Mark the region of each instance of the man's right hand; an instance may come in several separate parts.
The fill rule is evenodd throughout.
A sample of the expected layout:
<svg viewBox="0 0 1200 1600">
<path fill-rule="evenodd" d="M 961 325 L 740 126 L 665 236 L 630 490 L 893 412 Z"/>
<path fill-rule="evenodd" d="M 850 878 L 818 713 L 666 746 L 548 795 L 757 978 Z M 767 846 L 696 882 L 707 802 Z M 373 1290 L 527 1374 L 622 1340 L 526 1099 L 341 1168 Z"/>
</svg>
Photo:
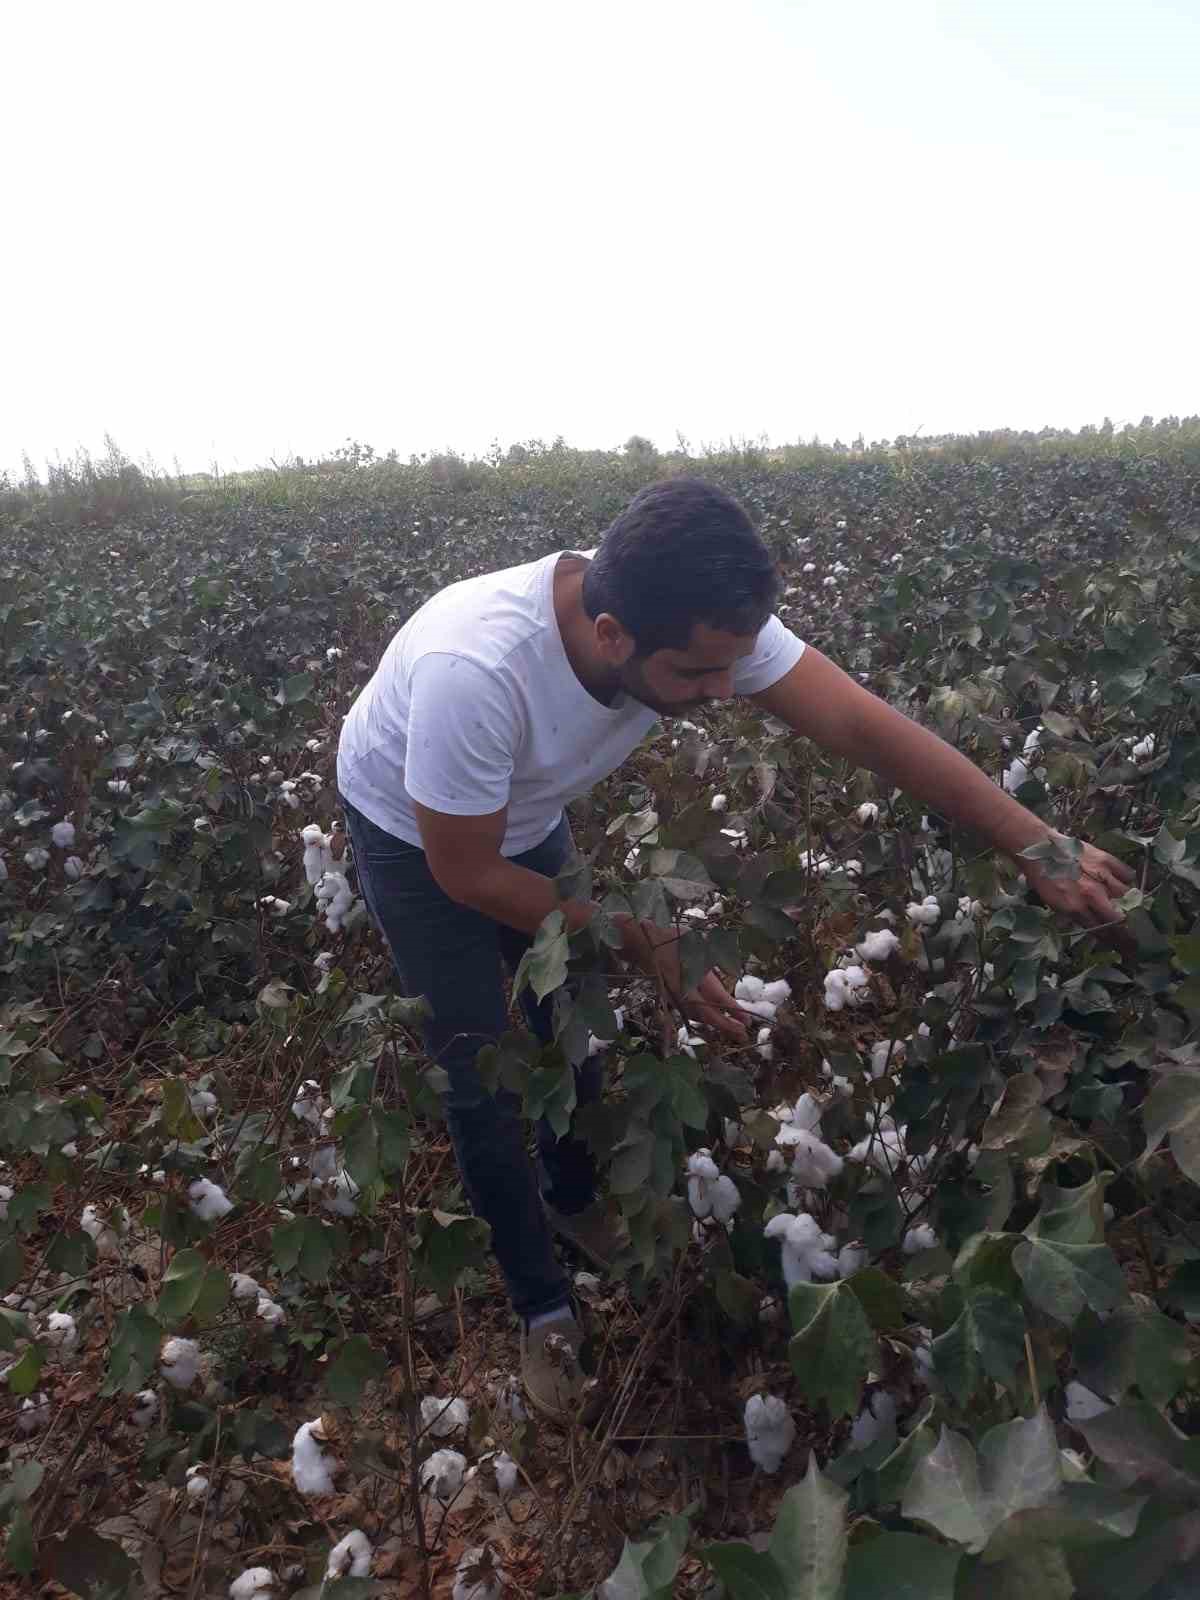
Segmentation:
<svg viewBox="0 0 1200 1600">
<path fill-rule="evenodd" d="M 693 990 L 684 992 L 679 955 L 679 935 L 674 929 L 661 927 L 645 919 L 627 918 L 620 922 L 624 953 L 648 975 L 659 979 L 671 1000 L 692 1020 L 714 1028 L 736 1042 L 745 1044 L 749 1038 L 746 1015 L 715 970 L 710 971 Z"/>
</svg>

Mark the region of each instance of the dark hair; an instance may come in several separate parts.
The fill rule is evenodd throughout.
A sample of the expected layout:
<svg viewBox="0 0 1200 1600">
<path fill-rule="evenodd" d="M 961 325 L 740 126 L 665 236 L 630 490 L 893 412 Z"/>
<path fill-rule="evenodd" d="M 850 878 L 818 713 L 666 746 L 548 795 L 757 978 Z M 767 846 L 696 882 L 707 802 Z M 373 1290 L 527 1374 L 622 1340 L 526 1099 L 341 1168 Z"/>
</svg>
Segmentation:
<svg viewBox="0 0 1200 1600">
<path fill-rule="evenodd" d="M 725 491 L 696 478 L 675 478 L 643 488 L 609 527 L 583 578 L 582 604 L 593 621 L 605 611 L 616 617 L 633 637 L 639 657 L 664 648 L 686 649 L 698 622 L 746 638 L 760 630 L 774 609 L 781 584 L 771 555 L 743 507 Z"/>
</svg>

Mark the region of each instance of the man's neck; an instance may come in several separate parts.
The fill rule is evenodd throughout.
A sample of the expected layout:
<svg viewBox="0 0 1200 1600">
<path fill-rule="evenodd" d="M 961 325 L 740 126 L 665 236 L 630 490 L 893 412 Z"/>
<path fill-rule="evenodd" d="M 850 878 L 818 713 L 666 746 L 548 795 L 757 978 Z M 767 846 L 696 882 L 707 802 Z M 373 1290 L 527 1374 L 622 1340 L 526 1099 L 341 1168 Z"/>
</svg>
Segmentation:
<svg viewBox="0 0 1200 1600">
<path fill-rule="evenodd" d="M 599 703 L 610 707 L 620 688 L 619 679 L 594 656 L 591 646 L 591 621 L 583 607 L 582 598 L 583 579 L 587 564 L 584 559 L 568 557 L 560 558 L 554 574 L 553 592 L 555 616 L 568 662 L 583 686 Z"/>
</svg>

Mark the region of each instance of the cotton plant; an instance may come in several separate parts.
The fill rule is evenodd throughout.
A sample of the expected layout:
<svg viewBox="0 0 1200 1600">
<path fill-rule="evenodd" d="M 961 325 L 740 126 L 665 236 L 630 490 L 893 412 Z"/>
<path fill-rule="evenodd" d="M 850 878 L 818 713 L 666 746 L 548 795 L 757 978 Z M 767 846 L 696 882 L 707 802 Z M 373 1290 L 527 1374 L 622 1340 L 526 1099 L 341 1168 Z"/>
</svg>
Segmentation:
<svg viewBox="0 0 1200 1600">
<path fill-rule="evenodd" d="M 325 1578 L 327 1582 L 347 1577 L 362 1578 L 369 1576 L 373 1551 L 369 1540 L 361 1529 L 355 1528 L 345 1535 L 333 1548 L 327 1560 Z"/>
<path fill-rule="evenodd" d="M 791 1214 L 779 1213 L 768 1222 L 764 1229 L 764 1238 L 779 1238 L 781 1246 L 781 1262 L 784 1278 L 788 1288 L 815 1280 L 827 1281 L 838 1277 L 838 1261 L 833 1252 L 836 1242 L 833 1237 L 824 1233 L 815 1219 L 808 1213 Z"/>
<path fill-rule="evenodd" d="M 159 1358 L 161 1374 L 171 1386 L 183 1392 L 191 1388 L 200 1372 L 200 1354 L 198 1344 L 193 1340 L 181 1337 L 172 1337 L 163 1344 Z"/>
<path fill-rule="evenodd" d="M 326 871 L 314 888 L 314 897 L 324 916 L 325 924 L 329 932 L 336 933 L 343 929 L 355 903 L 355 897 L 344 874 L 339 871 Z"/>
<path fill-rule="evenodd" d="M 747 1446 L 755 1466 L 771 1476 L 777 1472 L 791 1449 L 796 1433 L 795 1423 L 782 1397 L 758 1394 L 748 1398 L 744 1411 L 744 1426 Z"/>
<path fill-rule="evenodd" d="M 855 962 L 844 965 L 840 964 L 826 973 L 824 980 L 824 1001 L 826 1009 L 837 1012 L 848 1006 L 858 1005 L 869 998 L 869 975 L 862 966 Z"/>
<path fill-rule="evenodd" d="M 917 927 L 931 927 L 940 920 L 941 910 L 937 896 L 931 894 L 925 896 L 921 902 L 909 902 L 906 907 L 906 917 L 910 924 Z"/>
<path fill-rule="evenodd" d="M 456 1450 L 444 1448 L 435 1451 L 422 1463 L 419 1476 L 421 1488 L 432 1498 L 445 1504 L 454 1500 L 461 1490 L 467 1466 L 465 1457 Z"/>
<path fill-rule="evenodd" d="M 458 1398 L 444 1399 L 437 1396 L 426 1396 L 421 1400 L 420 1411 L 423 1427 L 435 1438 L 448 1438 L 457 1433 L 465 1433 L 470 1419 L 468 1406 L 465 1400 Z"/>
<path fill-rule="evenodd" d="M 99 1258 L 114 1258 L 120 1255 L 121 1239 L 129 1232 L 129 1218 L 123 1207 L 114 1207 L 107 1219 L 102 1216 L 94 1203 L 90 1203 L 83 1208 L 80 1219 L 80 1228 L 93 1239 Z"/>
<path fill-rule="evenodd" d="M 326 873 L 336 871 L 337 867 L 332 851 L 333 835 L 324 833 L 318 824 L 310 823 L 302 829 L 299 836 L 304 846 L 303 867 L 308 885 L 315 887 Z"/>
<path fill-rule="evenodd" d="M 68 1313 L 55 1311 L 49 1314 L 44 1334 L 45 1342 L 56 1350 L 61 1358 L 65 1358 L 73 1353 L 78 1346 L 79 1334 L 76 1319 Z"/>
<path fill-rule="evenodd" d="M 334 1487 L 333 1472 L 336 1465 L 333 1456 L 320 1447 L 329 1439 L 322 1418 L 301 1424 L 294 1435 L 292 1443 L 292 1477 L 298 1492 L 307 1496 L 318 1496 L 331 1493 Z"/>
<path fill-rule="evenodd" d="M 451 1600 L 501 1600 L 505 1587 L 505 1574 L 489 1546 L 481 1545 L 464 1551 L 457 1564 Z"/>
<path fill-rule="evenodd" d="M 775 1141 L 777 1148 L 786 1158 L 791 1157 L 791 1182 L 795 1187 L 805 1189 L 822 1189 L 843 1170 L 843 1160 L 821 1138 L 821 1108 L 810 1094 L 805 1093 L 782 1121 Z"/>
<path fill-rule="evenodd" d="M 791 996 L 791 985 L 785 980 L 766 982 L 756 975 L 748 974 L 737 980 L 733 995 L 742 1010 L 768 1023 L 774 1022 L 779 1009 Z"/>
<path fill-rule="evenodd" d="M 900 941 L 897 935 L 888 928 L 867 933 L 855 947 L 855 951 L 862 961 L 870 963 L 877 963 L 885 961 L 900 948 Z"/>
<path fill-rule="evenodd" d="M 199 1220 L 206 1222 L 219 1220 L 230 1213 L 234 1208 L 234 1203 L 230 1201 L 222 1188 L 218 1185 L 205 1178 L 198 1178 L 190 1184 L 188 1189 L 190 1209 Z"/>
<path fill-rule="evenodd" d="M 230 1600 L 273 1600 L 278 1590 L 278 1581 L 274 1573 L 269 1568 L 258 1566 L 247 1569 L 231 1582 L 229 1589 Z"/>
<path fill-rule="evenodd" d="M 699 1220 L 711 1219 L 715 1222 L 724 1225 L 730 1223 L 741 1203 L 741 1195 L 732 1179 L 721 1174 L 708 1149 L 699 1149 L 687 1161 L 687 1186 L 689 1203 L 694 1217 Z"/>
</svg>

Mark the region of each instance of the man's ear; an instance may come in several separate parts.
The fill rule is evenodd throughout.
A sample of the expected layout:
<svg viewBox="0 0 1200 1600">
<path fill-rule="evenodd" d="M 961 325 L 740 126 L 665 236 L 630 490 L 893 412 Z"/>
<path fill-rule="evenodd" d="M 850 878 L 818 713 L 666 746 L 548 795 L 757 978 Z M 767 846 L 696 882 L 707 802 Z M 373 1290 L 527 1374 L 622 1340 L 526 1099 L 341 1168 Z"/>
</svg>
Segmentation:
<svg viewBox="0 0 1200 1600">
<path fill-rule="evenodd" d="M 595 638 L 601 655 L 605 662 L 614 666 L 623 666 L 635 653 L 635 642 L 617 618 L 610 613 L 603 612 L 594 621 Z"/>
</svg>

